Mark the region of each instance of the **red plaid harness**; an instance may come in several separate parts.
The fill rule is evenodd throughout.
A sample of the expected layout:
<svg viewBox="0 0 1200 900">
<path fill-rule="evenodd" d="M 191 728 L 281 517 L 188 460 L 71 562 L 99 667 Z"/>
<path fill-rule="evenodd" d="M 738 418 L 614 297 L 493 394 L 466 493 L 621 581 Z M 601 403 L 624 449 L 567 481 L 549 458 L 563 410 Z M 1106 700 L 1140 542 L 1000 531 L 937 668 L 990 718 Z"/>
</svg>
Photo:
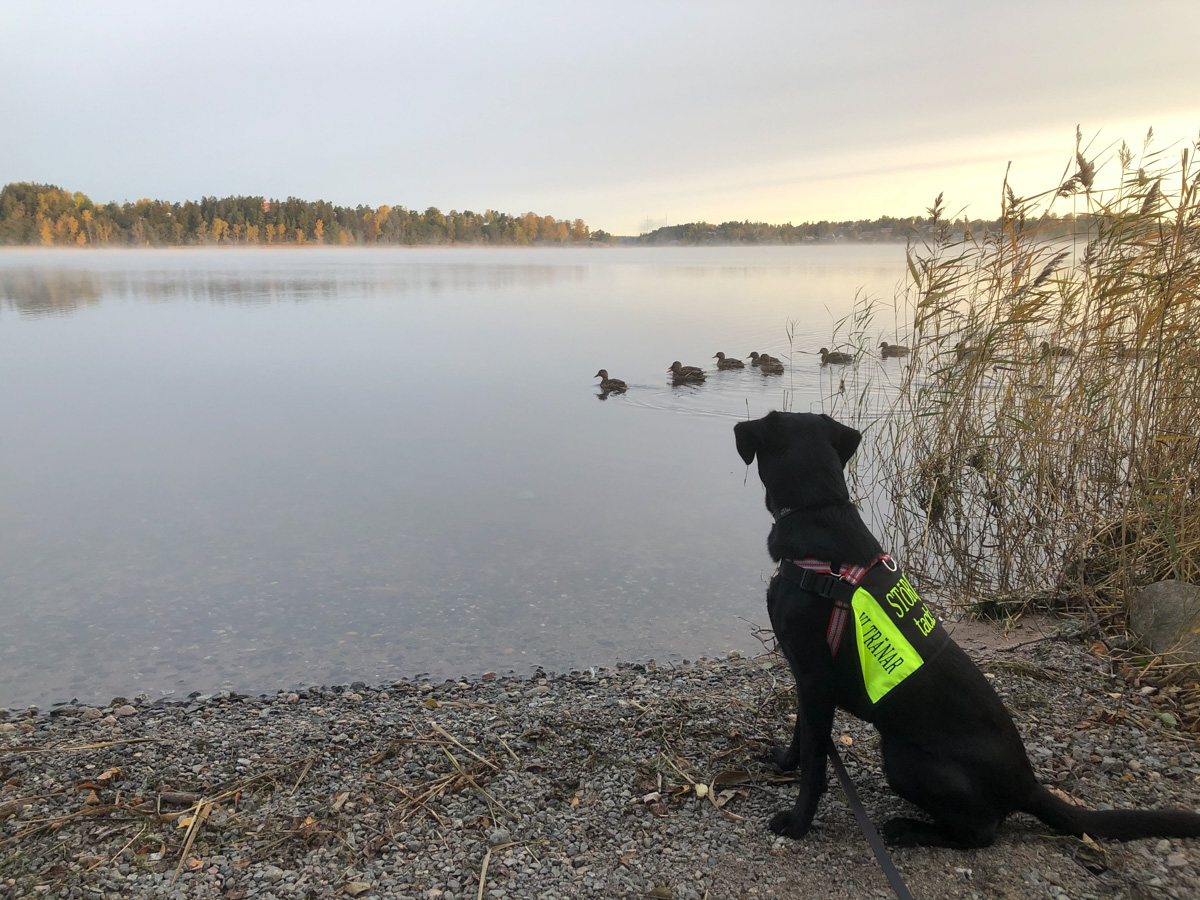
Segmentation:
<svg viewBox="0 0 1200 900">
<path fill-rule="evenodd" d="M 897 567 L 891 556 L 885 553 L 879 555 L 867 565 L 839 566 L 835 569 L 830 562 L 810 558 L 782 560 L 776 573 L 806 589 L 833 600 L 834 604 L 827 629 L 826 639 L 832 656 L 836 656 L 842 639 L 846 624 L 850 617 L 853 597 L 860 583 L 870 569 L 881 563 L 893 572 Z"/>
</svg>

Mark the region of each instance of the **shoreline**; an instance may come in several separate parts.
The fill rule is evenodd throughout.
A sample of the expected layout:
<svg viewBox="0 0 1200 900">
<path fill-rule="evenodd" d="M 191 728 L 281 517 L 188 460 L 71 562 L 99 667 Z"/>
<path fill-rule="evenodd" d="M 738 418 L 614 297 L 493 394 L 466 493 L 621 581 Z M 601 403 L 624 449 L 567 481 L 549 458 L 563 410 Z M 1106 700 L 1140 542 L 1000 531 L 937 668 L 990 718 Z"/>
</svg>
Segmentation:
<svg viewBox="0 0 1200 900">
<path fill-rule="evenodd" d="M 794 800 L 794 785 L 758 761 L 769 744 L 786 738 L 792 701 L 790 676 L 780 658 L 768 654 L 752 659 L 697 660 L 685 666 L 632 665 L 557 675 L 324 687 L 255 697 L 229 693 L 93 709 L 59 709 L 0 721 L 0 897 L 156 897 L 187 898 L 351 897 L 441 900 L 582 897 L 886 897 L 888 888 L 834 781 L 822 803 L 814 831 L 800 843 L 774 837 L 765 825 L 772 812 Z M 1200 807 L 1200 747 L 1195 736 L 1171 731 L 1156 714 L 1168 697 L 1121 678 L 1112 660 L 1048 637 L 988 650 L 984 635 L 955 637 L 976 658 L 1013 713 L 1040 779 L 1095 805 Z M 1200 891 L 1200 840 L 1088 843 L 1058 836 L 1028 817 L 1013 816 L 993 847 L 972 852 L 912 847 L 892 853 L 912 892 L 921 898 L 1068 897 L 1196 896 Z M 874 729 L 840 714 L 834 726 L 853 778 L 874 822 L 911 810 L 883 781 Z"/>
</svg>

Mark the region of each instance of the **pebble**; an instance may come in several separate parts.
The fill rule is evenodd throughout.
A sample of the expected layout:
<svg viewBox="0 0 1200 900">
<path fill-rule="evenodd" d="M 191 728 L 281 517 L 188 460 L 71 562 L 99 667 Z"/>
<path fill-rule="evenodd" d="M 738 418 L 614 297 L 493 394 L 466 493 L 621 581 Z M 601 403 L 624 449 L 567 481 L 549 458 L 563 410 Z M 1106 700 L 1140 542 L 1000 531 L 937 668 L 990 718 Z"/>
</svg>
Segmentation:
<svg viewBox="0 0 1200 900">
<path fill-rule="evenodd" d="M 225 691 L 147 706 L 144 700 L 47 714 L 0 714 L 0 747 L 81 745 L 72 753 L 5 752 L 0 790 L 0 842 L 61 816 L 61 826 L 16 838 L 0 857 L 0 897 L 243 898 L 247 900 L 344 896 L 386 900 L 535 900 L 563 897 L 781 898 L 795 896 L 849 898 L 890 896 L 837 785 L 822 800 L 814 830 L 800 843 L 775 837 L 765 826 L 772 813 L 795 801 L 792 783 L 729 784 L 722 811 L 689 784 L 709 784 L 726 769 L 766 773 L 759 759 L 767 741 L 785 739 L 793 706 L 786 666 L 772 658 L 730 657 L 680 665 L 640 666 L 439 683 L 396 681 L 384 692 L 360 682 L 246 697 Z M 1164 729 L 1101 722 L 1097 714 L 1150 703 L 1134 689 L 1114 699 L 1122 685 L 1093 665 L 1080 645 L 1041 644 L 1004 657 L 1071 674 L 1072 688 L 1007 667 L 996 668 L 1042 781 L 1085 799 L 1093 806 L 1200 806 L 1200 755 Z M 1045 837 L 1045 827 L 1014 816 L 994 847 L 970 853 L 911 847 L 893 853 L 914 894 L 926 900 L 1004 896 L 1129 899 L 1148 884 L 1165 897 L 1200 897 L 1195 841 L 1102 842 L 1106 870 L 1095 876 L 1072 860 L 1078 841 Z M 873 820 L 912 812 L 884 783 L 874 729 L 839 713 L 833 732 L 853 739 L 848 763 Z M 135 814 L 100 818 L 72 815 L 85 808 L 84 781 L 102 804 L 151 802 L 168 812 L 187 812 L 198 798 L 222 796 L 196 834 L 184 872 L 171 884 L 188 829 Z M 183 794 L 181 805 L 159 804 L 159 791 Z"/>
</svg>

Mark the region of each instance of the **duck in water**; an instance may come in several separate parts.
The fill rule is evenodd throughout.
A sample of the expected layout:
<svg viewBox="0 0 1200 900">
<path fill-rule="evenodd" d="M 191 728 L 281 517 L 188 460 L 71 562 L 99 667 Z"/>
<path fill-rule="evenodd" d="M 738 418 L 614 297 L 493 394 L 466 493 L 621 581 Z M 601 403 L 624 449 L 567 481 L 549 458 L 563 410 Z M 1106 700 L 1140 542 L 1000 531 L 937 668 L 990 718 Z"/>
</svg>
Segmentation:
<svg viewBox="0 0 1200 900">
<path fill-rule="evenodd" d="M 744 368 L 744 363 L 741 359 L 726 358 L 724 352 L 718 352 L 713 358 L 718 360 L 717 366 L 719 370 Z"/>
<path fill-rule="evenodd" d="M 891 344 L 885 341 L 880 344 L 882 358 L 898 358 L 910 355 L 910 349 L 906 346 Z"/>
<path fill-rule="evenodd" d="M 706 376 L 703 370 L 697 367 L 691 366 L 682 366 L 679 360 L 675 360 L 667 371 L 672 373 L 674 384 L 689 383 L 697 383 L 705 381 Z"/>
<path fill-rule="evenodd" d="M 853 356 L 847 353 L 838 351 L 831 352 L 826 348 L 822 347 L 819 351 L 821 358 L 821 366 L 832 364 L 844 365 L 853 362 Z"/>
<path fill-rule="evenodd" d="M 1053 346 L 1047 341 L 1043 341 L 1040 346 L 1041 353 L 1041 357 L 1064 358 L 1074 357 L 1074 351 L 1070 348 L 1062 346 Z"/>
<path fill-rule="evenodd" d="M 599 386 L 602 391 L 606 393 L 610 393 L 614 392 L 618 393 L 625 392 L 628 387 L 625 381 L 618 379 L 610 378 L 606 369 L 600 369 L 594 377 L 600 377 L 601 381 Z"/>
</svg>

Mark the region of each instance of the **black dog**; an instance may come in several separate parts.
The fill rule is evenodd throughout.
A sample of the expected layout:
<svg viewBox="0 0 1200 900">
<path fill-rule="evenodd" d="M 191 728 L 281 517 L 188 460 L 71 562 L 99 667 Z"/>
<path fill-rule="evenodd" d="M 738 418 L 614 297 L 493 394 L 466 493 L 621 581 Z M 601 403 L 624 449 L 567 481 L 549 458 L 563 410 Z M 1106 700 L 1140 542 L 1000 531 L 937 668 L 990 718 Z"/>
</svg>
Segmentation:
<svg viewBox="0 0 1200 900">
<path fill-rule="evenodd" d="M 800 768 L 800 791 L 794 807 L 774 815 L 769 825 L 774 832 L 798 839 L 809 830 L 820 795 L 826 790 L 826 761 L 835 706 L 875 725 L 879 733 L 886 776 L 894 790 L 933 819 L 892 818 L 882 830 L 890 842 L 964 848 L 989 846 L 1001 821 L 1014 810 L 1030 813 L 1060 832 L 1124 840 L 1153 836 L 1200 837 L 1200 815 L 1183 811 L 1091 811 L 1069 804 L 1038 784 L 1013 720 L 980 671 L 944 631 L 867 528 L 849 497 L 842 469 L 860 445 L 860 433 L 824 415 L 772 412 L 763 418 L 735 425 L 736 448 L 748 466 L 756 456 L 767 508 L 776 519 L 766 546 L 780 567 L 766 591 L 771 625 L 797 682 L 798 714 L 791 747 L 774 752 L 774 762 L 784 770 Z"/>
</svg>

